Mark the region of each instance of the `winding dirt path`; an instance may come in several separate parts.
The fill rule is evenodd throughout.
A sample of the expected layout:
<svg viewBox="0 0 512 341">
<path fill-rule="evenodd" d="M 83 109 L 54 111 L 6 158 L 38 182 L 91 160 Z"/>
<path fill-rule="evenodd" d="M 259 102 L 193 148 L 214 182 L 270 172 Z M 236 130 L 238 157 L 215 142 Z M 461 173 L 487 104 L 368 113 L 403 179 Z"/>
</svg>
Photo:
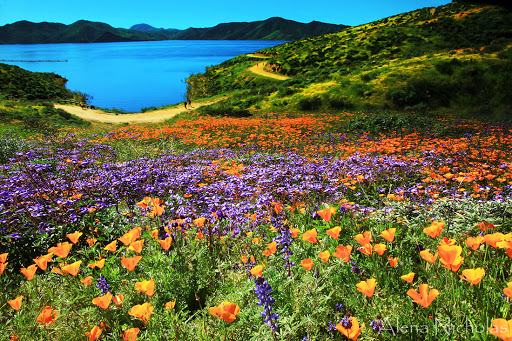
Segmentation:
<svg viewBox="0 0 512 341">
<path fill-rule="evenodd" d="M 282 75 L 280 75 L 266 71 L 264 68 L 267 63 L 268 62 L 260 62 L 255 65 L 249 68 L 249 72 L 250 71 L 261 76 L 267 77 L 279 80 L 283 80 L 290 79 L 290 77 Z"/>
<path fill-rule="evenodd" d="M 87 121 L 92 121 L 117 124 L 122 123 L 155 123 L 163 121 L 183 112 L 191 112 L 199 107 L 212 104 L 228 98 L 226 96 L 215 100 L 204 102 L 192 102 L 192 109 L 186 109 L 182 106 L 174 108 L 162 109 L 143 113 L 127 114 L 121 114 L 107 113 L 101 110 L 95 109 L 82 108 L 78 106 L 71 105 L 55 104 L 55 108 L 60 108 L 71 114 L 75 115 Z"/>
</svg>

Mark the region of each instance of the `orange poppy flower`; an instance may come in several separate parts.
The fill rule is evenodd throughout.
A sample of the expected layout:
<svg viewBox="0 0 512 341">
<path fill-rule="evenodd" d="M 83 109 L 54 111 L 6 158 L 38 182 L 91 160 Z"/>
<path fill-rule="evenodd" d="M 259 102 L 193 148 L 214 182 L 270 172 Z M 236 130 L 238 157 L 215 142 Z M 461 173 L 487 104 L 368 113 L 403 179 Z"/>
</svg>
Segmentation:
<svg viewBox="0 0 512 341">
<path fill-rule="evenodd" d="M 128 314 L 132 316 L 136 317 L 140 319 L 145 323 L 147 323 L 154 309 L 151 305 L 150 303 L 145 303 L 141 305 L 136 305 L 132 307 L 132 308 Z"/>
<path fill-rule="evenodd" d="M 505 235 L 502 233 L 498 232 L 496 233 L 484 235 L 485 242 L 495 248 L 498 248 L 498 245 L 496 244 L 500 243 L 505 240 Z"/>
<path fill-rule="evenodd" d="M 372 255 L 373 250 L 373 246 L 370 244 L 366 244 L 366 245 L 359 247 L 358 250 L 364 254 L 368 255 Z"/>
<path fill-rule="evenodd" d="M 398 263 L 398 257 L 388 257 L 389 263 L 392 268 L 396 267 Z"/>
<path fill-rule="evenodd" d="M 52 247 L 47 251 L 52 253 L 58 257 L 63 258 L 63 259 L 67 257 L 71 249 L 72 246 L 73 245 L 68 242 L 64 242 L 62 243 L 58 243 L 56 247 Z"/>
<path fill-rule="evenodd" d="M 412 284 L 412 283 L 414 279 L 415 274 L 416 273 L 412 272 L 406 275 L 401 276 L 401 279 L 405 280 L 407 282 Z"/>
<path fill-rule="evenodd" d="M 158 240 L 159 243 L 164 250 L 169 250 L 170 247 L 172 242 L 172 237 L 170 236 L 163 240 Z"/>
<path fill-rule="evenodd" d="M 64 273 L 57 267 L 53 267 L 55 268 L 52 268 L 51 272 L 54 273 L 56 273 L 60 275 L 64 275 Z"/>
<path fill-rule="evenodd" d="M 128 246 L 128 250 L 134 251 L 138 253 L 141 253 L 142 248 L 144 243 L 144 239 L 142 239 L 131 243 L 129 247 Z"/>
<path fill-rule="evenodd" d="M 438 255 L 440 256 L 443 266 L 452 271 L 457 272 L 460 267 L 464 258 L 460 256 L 462 252 L 462 247 L 455 245 L 440 245 L 438 248 Z"/>
<path fill-rule="evenodd" d="M 374 246 L 374 251 L 378 253 L 378 254 L 382 256 L 386 251 L 387 250 L 387 246 L 385 244 L 379 243 Z"/>
<path fill-rule="evenodd" d="M 100 328 L 101 327 L 95 326 L 90 330 L 91 331 L 84 334 L 89 337 L 89 341 L 93 341 L 98 339 L 102 332 L 102 329 Z"/>
<path fill-rule="evenodd" d="M 141 201 L 136 203 L 136 205 L 137 205 L 143 208 L 144 209 L 146 209 L 148 206 L 151 200 L 151 198 L 147 197 L 143 197 L 145 198 Z"/>
<path fill-rule="evenodd" d="M 38 266 L 35 264 L 33 264 L 26 268 L 21 268 L 21 272 L 26 276 L 28 280 L 32 280 L 33 279 L 36 272 Z"/>
<path fill-rule="evenodd" d="M 282 205 L 278 202 L 272 202 L 273 207 L 276 214 L 279 215 L 279 214 L 282 210 Z"/>
<path fill-rule="evenodd" d="M 358 320 L 354 317 L 351 318 L 351 323 L 350 328 L 348 328 L 344 327 L 341 323 L 336 324 L 336 329 L 348 338 L 353 341 L 357 340 L 361 332 L 365 325 L 365 323 L 363 323 L 360 327 Z"/>
<path fill-rule="evenodd" d="M 92 280 L 92 276 L 89 276 L 83 279 L 80 279 L 80 282 L 87 286 L 90 285 L 90 284 Z"/>
<path fill-rule="evenodd" d="M 105 246 L 104 250 L 111 251 L 111 252 L 115 252 L 117 248 L 117 241 L 115 240 L 113 241 L 107 245 Z"/>
<path fill-rule="evenodd" d="M 0 263 L 5 263 L 7 259 L 7 257 L 9 253 L 3 253 L 1 254 L 0 255 Z"/>
<path fill-rule="evenodd" d="M 428 284 L 421 284 L 419 287 L 419 293 L 415 290 L 414 289 L 410 289 L 407 291 L 407 295 L 411 297 L 414 301 L 415 302 L 419 304 L 425 308 L 427 308 L 432 302 L 439 294 L 438 290 L 434 289 L 432 289 L 429 293 L 428 288 Z"/>
<path fill-rule="evenodd" d="M 142 259 L 142 256 L 136 256 L 129 258 L 121 257 L 121 264 L 130 271 L 133 271 L 138 262 Z"/>
<path fill-rule="evenodd" d="M 261 277 L 262 275 L 263 266 L 261 265 L 257 265 L 250 270 L 251 274 L 256 277 Z"/>
<path fill-rule="evenodd" d="M 328 262 L 328 261 L 330 257 L 330 252 L 327 250 L 319 253 L 319 258 L 324 262 Z"/>
<path fill-rule="evenodd" d="M 311 270 L 314 265 L 315 264 L 311 261 L 313 260 L 309 258 L 301 261 L 301 266 L 305 269 L 309 271 Z"/>
<path fill-rule="evenodd" d="M 151 236 L 156 239 L 158 240 L 159 232 L 160 231 L 156 229 L 151 231 Z"/>
<path fill-rule="evenodd" d="M 124 300 L 124 296 L 121 294 L 119 295 L 118 295 L 112 298 L 113 302 L 118 306 L 121 306 L 123 304 Z"/>
<path fill-rule="evenodd" d="M 241 258 L 242 263 L 247 264 L 248 258 L 246 255 L 243 255 Z"/>
<path fill-rule="evenodd" d="M 17 311 L 20 310 L 23 298 L 23 296 L 18 296 L 18 297 L 14 299 L 7 302 L 13 309 Z"/>
<path fill-rule="evenodd" d="M 467 269 L 462 271 L 462 275 L 460 275 L 460 278 L 466 281 L 467 281 L 473 285 L 478 285 L 481 280 L 485 274 L 485 270 L 481 268 L 476 268 L 478 269 Z"/>
<path fill-rule="evenodd" d="M 92 269 L 94 269 L 96 267 L 100 268 L 100 269 L 104 267 L 105 261 L 105 259 L 101 259 L 97 261 L 94 262 L 94 263 L 87 265 Z"/>
<path fill-rule="evenodd" d="M 105 295 L 92 299 L 92 303 L 95 305 L 99 306 L 99 307 L 104 309 L 108 309 L 109 306 L 113 296 L 110 292 L 107 292 Z"/>
<path fill-rule="evenodd" d="M 439 236 L 442 232 L 444 228 L 445 224 L 443 221 L 434 221 L 431 225 L 425 228 L 424 228 L 423 232 L 425 233 L 432 238 L 435 238 Z"/>
<path fill-rule="evenodd" d="M 508 282 L 510 283 L 507 283 L 507 288 L 504 288 L 503 290 L 504 294 L 508 296 L 510 298 L 512 298 L 512 282 Z"/>
<path fill-rule="evenodd" d="M 317 232 L 316 228 L 313 228 L 313 229 L 306 231 L 302 236 L 302 240 L 310 242 L 314 244 L 318 243 L 317 238 Z"/>
<path fill-rule="evenodd" d="M 9 262 L 4 262 L 6 263 L 0 263 L 0 275 L 3 274 L 4 271 L 8 263 Z"/>
<path fill-rule="evenodd" d="M 49 306 L 46 306 L 38 316 L 37 318 L 37 322 L 46 326 L 50 326 L 57 319 L 59 315 L 58 311 L 54 310 Z"/>
<path fill-rule="evenodd" d="M 352 246 L 350 245 L 345 246 L 339 245 L 341 246 L 338 246 L 333 254 L 333 256 L 339 258 L 346 263 L 348 263 L 350 260 L 350 255 L 352 250 Z"/>
<path fill-rule="evenodd" d="M 468 247 L 475 251 L 476 250 L 480 247 L 481 244 L 485 242 L 485 240 L 483 236 L 477 236 L 475 237 L 468 237 L 465 242 Z"/>
<path fill-rule="evenodd" d="M 120 336 L 122 337 L 124 341 L 136 341 L 138 333 L 139 333 L 139 328 L 132 328 L 127 330 Z"/>
<path fill-rule="evenodd" d="M 374 293 L 375 288 L 377 284 L 377 281 L 374 279 L 368 279 L 367 281 L 363 281 L 357 284 L 356 286 L 359 291 L 365 295 L 369 297 L 372 297 Z"/>
<path fill-rule="evenodd" d="M 366 231 L 362 233 L 364 234 L 358 234 L 353 238 L 363 246 L 370 244 L 372 236 L 370 231 Z"/>
<path fill-rule="evenodd" d="M 422 250 L 424 251 L 420 251 L 420 256 L 426 261 L 430 263 L 434 263 L 437 259 L 438 256 L 437 252 L 435 255 L 430 253 L 429 250 Z"/>
<path fill-rule="evenodd" d="M 380 236 L 385 239 L 385 240 L 389 242 L 393 242 L 395 237 L 396 229 L 397 228 L 389 228 L 381 233 Z"/>
<path fill-rule="evenodd" d="M 214 315 L 214 316 L 218 317 L 228 323 L 232 322 L 236 319 L 236 315 L 238 315 L 240 311 L 240 310 L 239 306 L 234 303 L 228 302 L 222 302 L 219 306 L 215 307 L 211 307 L 209 310 L 210 314 Z"/>
<path fill-rule="evenodd" d="M 141 229 L 140 227 L 135 227 L 137 228 L 134 228 L 125 233 L 122 237 L 118 238 L 118 240 L 122 242 L 125 246 L 127 246 L 133 242 L 134 242 L 140 237 Z"/>
<path fill-rule="evenodd" d="M 81 266 L 82 261 L 77 261 L 73 263 L 62 267 L 62 271 L 65 273 L 68 273 L 74 276 L 77 276 L 79 270 L 80 264 Z"/>
<path fill-rule="evenodd" d="M 66 237 L 69 238 L 72 243 L 75 244 L 77 243 L 80 237 L 83 233 L 78 231 L 71 234 L 67 234 Z"/>
<path fill-rule="evenodd" d="M 135 289 L 140 292 L 147 294 L 150 297 L 152 297 L 154 293 L 155 285 L 155 281 L 156 280 L 152 279 L 148 281 L 136 282 L 135 285 Z"/>
<path fill-rule="evenodd" d="M 53 254 L 51 253 L 47 253 L 49 254 L 41 256 L 38 258 L 33 260 L 40 269 L 44 271 L 48 268 L 47 267 L 48 262 L 51 262 Z"/>
<path fill-rule="evenodd" d="M 206 219 L 205 217 L 200 217 L 202 218 L 198 218 L 194 220 L 193 221 L 194 225 L 200 228 L 201 227 L 203 226 Z"/>
<path fill-rule="evenodd" d="M 300 230 L 297 228 L 292 228 L 291 227 L 290 232 L 292 232 L 292 238 L 297 238 L 298 234 L 299 236 Z"/>
<path fill-rule="evenodd" d="M 329 222 L 330 222 L 332 215 L 335 214 L 336 210 L 334 207 L 328 207 L 328 208 L 316 212 L 324 221 Z"/>
<path fill-rule="evenodd" d="M 127 245 L 131 244 L 134 234 L 134 233 L 129 232 L 127 233 L 126 233 L 121 237 L 117 239 L 122 242 L 125 246 L 129 246 Z"/>
<path fill-rule="evenodd" d="M 274 242 L 267 244 L 267 250 L 266 250 L 261 253 L 265 256 L 269 256 L 276 253 L 277 242 L 274 241 Z"/>
<path fill-rule="evenodd" d="M 149 215 L 147 216 L 153 217 L 156 215 L 160 216 L 163 214 L 165 207 L 164 205 L 160 205 L 156 204 L 151 207 L 151 212 L 147 214 Z"/>
<path fill-rule="evenodd" d="M 506 319 L 493 319 L 491 323 L 492 327 L 488 328 L 489 333 L 501 339 L 501 340 L 508 341 L 512 340 L 512 319 L 507 321 Z"/>
<path fill-rule="evenodd" d="M 485 233 L 487 230 L 488 229 L 495 229 L 495 226 L 492 224 L 484 221 L 484 222 L 479 223 L 475 226 L 477 227 Z"/>
<path fill-rule="evenodd" d="M 175 306 L 176 303 L 176 299 L 175 301 L 169 302 L 168 301 L 165 305 L 165 308 L 169 310 L 173 310 Z"/>
<path fill-rule="evenodd" d="M 341 231 L 341 227 L 340 226 L 336 226 L 326 231 L 327 234 L 333 238 L 337 240 Z"/>
</svg>

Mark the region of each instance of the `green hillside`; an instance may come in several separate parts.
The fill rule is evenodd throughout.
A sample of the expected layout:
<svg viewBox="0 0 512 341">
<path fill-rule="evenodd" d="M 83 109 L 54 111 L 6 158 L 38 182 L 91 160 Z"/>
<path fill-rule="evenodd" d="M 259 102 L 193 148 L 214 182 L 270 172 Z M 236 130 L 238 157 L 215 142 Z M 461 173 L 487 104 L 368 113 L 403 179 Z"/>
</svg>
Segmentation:
<svg viewBox="0 0 512 341">
<path fill-rule="evenodd" d="M 73 93 L 64 87 L 68 80 L 54 73 L 47 73 L 31 72 L 16 66 L 0 63 L 0 93 L 3 97 L 11 99 L 40 100 L 46 100 L 69 99 L 73 97 Z"/>
<path fill-rule="evenodd" d="M 223 23 L 211 28 L 190 28 L 182 31 L 178 31 L 174 33 L 173 39 L 186 40 L 287 40 L 285 41 L 301 39 L 340 31 L 349 26 L 329 24 L 314 21 L 306 24 L 284 19 L 279 17 L 274 17 L 263 21 Z"/>
<path fill-rule="evenodd" d="M 54 73 L 30 72 L 19 67 L 0 63 L 0 125 L 13 120 L 23 121 L 30 130 L 38 129 L 37 130 L 46 134 L 56 133 L 58 127 L 66 125 L 81 125 L 88 124 L 79 118 L 59 109 L 54 108 L 52 102 L 60 100 L 84 103 L 86 98 L 85 94 L 68 90 L 65 85 L 68 80 Z"/>
<path fill-rule="evenodd" d="M 35 44 L 58 43 L 85 43 L 108 42 L 134 41 L 157 40 L 168 39 L 168 36 L 157 32 L 150 34 L 142 32 L 115 28 L 103 23 L 80 20 L 70 25 L 66 25 L 58 23 L 50 23 L 46 22 L 40 23 L 35 23 L 27 21 L 21 21 L 11 24 L 0 26 L 0 44 Z"/>
<path fill-rule="evenodd" d="M 193 75 L 189 80 L 191 97 L 196 97 L 217 95 L 221 93 L 234 92 L 231 104 L 242 109 L 288 110 L 389 110 L 402 109 L 479 114 L 486 116 L 511 113 L 512 104 L 512 63 L 512 11 L 502 7 L 458 2 L 435 8 L 424 8 L 344 30 L 340 32 L 293 42 L 258 51 L 262 58 L 241 56 L 209 68 L 203 74 Z M 261 62 L 266 63 L 266 70 L 292 77 L 281 81 L 257 75 L 248 69 Z"/>
<path fill-rule="evenodd" d="M 45 22 L 41 23 L 35 23 L 27 21 L 21 21 L 11 24 L 0 26 L 0 44 L 35 44 L 58 43 L 86 43 L 163 40 L 295 40 L 339 31 L 348 26 L 322 23 L 314 21 L 306 24 L 275 17 L 263 21 L 249 22 L 225 23 L 209 28 L 191 28 L 184 30 L 171 29 L 167 30 L 154 28 L 148 25 L 136 25 L 129 29 L 116 28 L 104 23 L 81 20 L 69 25 Z"/>
</svg>

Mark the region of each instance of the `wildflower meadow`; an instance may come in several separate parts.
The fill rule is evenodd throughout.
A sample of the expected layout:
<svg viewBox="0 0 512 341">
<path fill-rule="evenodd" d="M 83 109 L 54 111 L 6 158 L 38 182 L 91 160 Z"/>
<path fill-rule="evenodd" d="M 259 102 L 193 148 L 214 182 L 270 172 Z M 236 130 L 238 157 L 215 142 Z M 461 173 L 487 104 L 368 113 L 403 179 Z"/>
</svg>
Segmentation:
<svg viewBox="0 0 512 341">
<path fill-rule="evenodd" d="M 246 118 L 218 117 L 194 114 L 157 126 L 127 126 L 106 131 L 63 130 L 52 139 L 36 135 L 20 139 L 4 133 L 0 158 L 0 339 L 5 340 L 492 340 L 512 340 L 512 191 L 512 125 L 433 117 L 430 129 L 387 129 L 366 132 L 349 125 L 355 113 L 293 115 L 269 114 Z"/>
</svg>

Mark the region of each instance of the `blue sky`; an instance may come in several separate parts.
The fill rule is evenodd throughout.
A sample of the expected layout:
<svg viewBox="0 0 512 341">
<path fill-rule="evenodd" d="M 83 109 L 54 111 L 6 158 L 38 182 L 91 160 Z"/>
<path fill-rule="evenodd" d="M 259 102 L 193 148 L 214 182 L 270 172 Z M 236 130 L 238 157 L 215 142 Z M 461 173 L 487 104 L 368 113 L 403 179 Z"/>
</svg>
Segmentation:
<svg viewBox="0 0 512 341">
<path fill-rule="evenodd" d="M 0 0 L 0 26 L 22 20 L 37 22 L 43 21 L 70 24 L 81 19 L 103 22 L 115 27 L 128 28 L 135 24 L 146 23 L 156 27 L 184 29 L 190 27 L 209 27 L 225 22 L 257 21 L 276 16 L 301 22 L 309 22 L 315 20 L 329 23 L 344 24 L 354 26 L 423 7 L 435 7 L 452 2 L 444 0 L 399 0 L 395 1 L 375 0 L 360 1 L 350 0 L 258 0 L 254 1 L 232 0 L 187 0 L 183 1 L 167 0 L 87 0 L 83 1 L 69 0 Z"/>
</svg>

